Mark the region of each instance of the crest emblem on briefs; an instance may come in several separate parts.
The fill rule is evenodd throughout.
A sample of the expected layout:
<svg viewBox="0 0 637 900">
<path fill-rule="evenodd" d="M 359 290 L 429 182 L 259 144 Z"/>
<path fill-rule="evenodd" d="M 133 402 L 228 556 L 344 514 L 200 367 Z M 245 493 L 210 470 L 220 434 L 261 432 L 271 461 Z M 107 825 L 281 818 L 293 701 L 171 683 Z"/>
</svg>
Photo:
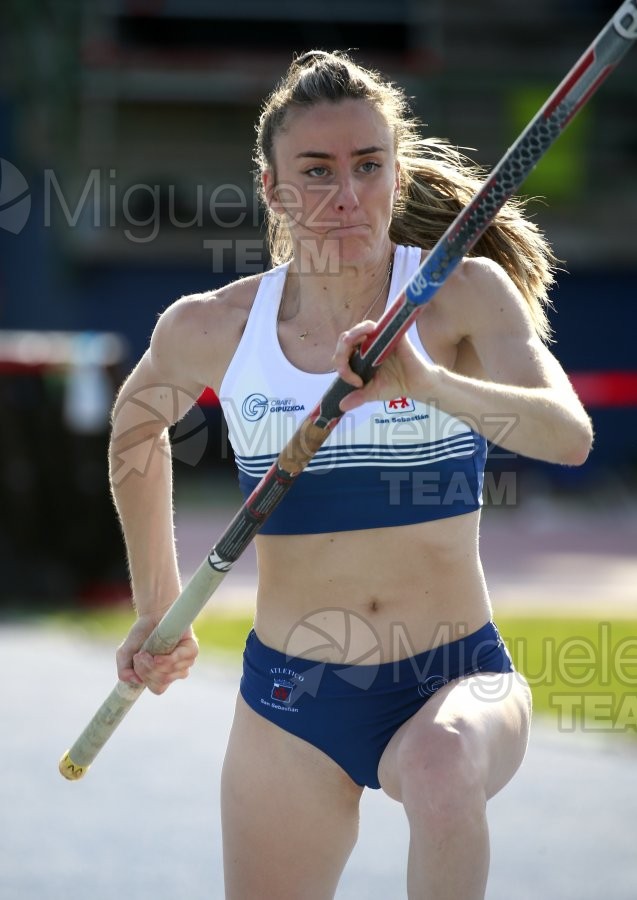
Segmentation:
<svg viewBox="0 0 637 900">
<path fill-rule="evenodd" d="M 294 683 L 288 680 L 280 678 L 275 678 L 273 684 L 271 694 L 271 699 L 283 704 L 290 704 L 292 699 L 292 695 L 295 687 Z"/>
</svg>

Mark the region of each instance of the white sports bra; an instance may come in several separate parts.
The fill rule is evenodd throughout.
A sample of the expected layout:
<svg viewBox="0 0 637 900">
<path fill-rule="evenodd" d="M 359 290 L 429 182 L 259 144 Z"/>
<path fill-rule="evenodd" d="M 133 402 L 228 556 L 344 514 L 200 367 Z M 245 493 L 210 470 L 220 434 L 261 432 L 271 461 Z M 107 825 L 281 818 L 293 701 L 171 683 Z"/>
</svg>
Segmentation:
<svg viewBox="0 0 637 900">
<path fill-rule="evenodd" d="M 345 415 L 260 529 L 264 534 L 298 534 L 374 528 L 416 523 L 470 512 L 481 505 L 487 441 L 461 421 L 434 406 L 403 397 L 369 403 Z M 277 318 L 288 266 L 284 264 L 266 273 L 261 281 L 241 339 L 224 377 L 219 392 L 244 496 L 248 497 L 283 448 L 335 378 L 334 373 L 314 374 L 297 369 L 285 356 L 278 340 Z M 388 303 L 394 299 L 420 265 L 421 249 L 414 247 L 397 246 Z M 407 334 L 423 357 L 430 359 L 421 343 L 415 321 Z"/>
</svg>

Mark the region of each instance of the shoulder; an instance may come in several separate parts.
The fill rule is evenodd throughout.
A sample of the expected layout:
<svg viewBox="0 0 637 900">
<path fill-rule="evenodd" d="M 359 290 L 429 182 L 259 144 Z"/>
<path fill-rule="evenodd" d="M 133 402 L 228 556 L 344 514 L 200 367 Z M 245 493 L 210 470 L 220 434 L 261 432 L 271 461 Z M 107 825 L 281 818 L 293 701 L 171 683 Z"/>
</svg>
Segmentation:
<svg viewBox="0 0 637 900">
<path fill-rule="evenodd" d="M 456 279 L 459 286 L 466 286 L 472 289 L 484 290 L 489 293 L 501 291 L 519 293 L 513 282 L 502 266 L 491 258 L 482 256 L 464 258 L 451 277 Z"/>
<path fill-rule="evenodd" d="M 503 267 L 490 257 L 480 256 L 478 257 L 464 257 L 455 268 L 441 289 L 450 286 L 457 290 L 482 288 L 488 290 L 504 290 L 519 293 L 512 280 Z M 425 249 L 421 249 L 421 264 L 425 262 L 429 252 Z"/>
<path fill-rule="evenodd" d="M 462 260 L 425 307 L 418 320 L 418 334 L 429 355 L 437 362 L 463 374 L 480 376 L 482 369 L 475 348 L 487 345 L 492 349 L 513 342 L 517 345 L 537 342 L 537 336 L 526 301 L 503 268 L 489 257 L 469 257 Z"/>
<path fill-rule="evenodd" d="M 489 294 L 496 292 L 519 293 L 512 280 L 501 265 L 489 257 L 479 256 L 481 257 L 464 257 L 459 263 L 442 286 L 441 291 L 451 289 L 457 292 L 480 291 Z M 425 262 L 429 251 L 423 250 L 421 256 L 421 264 Z"/>
<path fill-rule="evenodd" d="M 150 350 L 155 366 L 167 375 L 176 375 L 185 370 L 190 376 L 204 385 L 218 386 L 240 340 L 251 308 L 257 293 L 262 275 L 257 275 L 235 281 L 217 290 L 183 296 L 171 304 L 159 317 L 151 339 Z"/>
<path fill-rule="evenodd" d="M 527 302 L 503 267 L 489 257 L 472 257 L 463 259 L 440 290 L 439 295 L 440 304 L 447 306 L 450 315 L 459 317 L 465 328 L 471 331 L 487 326 L 495 330 L 512 328 L 534 331 L 533 322 Z"/>
</svg>

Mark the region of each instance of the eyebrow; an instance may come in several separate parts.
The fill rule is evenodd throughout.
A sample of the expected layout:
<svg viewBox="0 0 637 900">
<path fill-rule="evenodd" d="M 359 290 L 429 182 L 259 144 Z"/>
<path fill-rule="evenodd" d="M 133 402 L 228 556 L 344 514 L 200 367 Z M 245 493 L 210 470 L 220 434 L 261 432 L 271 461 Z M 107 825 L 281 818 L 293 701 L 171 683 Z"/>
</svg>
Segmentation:
<svg viewBox="0 0 637 900">
<path fill-rule="evenodd" d="M 304 158 L 322 159 L 331 160 L 335 158 L 333 154 L 320 151 L 308 150 L 295 155 L 297 159 Z M 351 156 L 354 157 L 366 155 L 379 152 L 386 152 L 384 147 L 377 146 L 370 146 L 352 151 Z"/>
</svg>

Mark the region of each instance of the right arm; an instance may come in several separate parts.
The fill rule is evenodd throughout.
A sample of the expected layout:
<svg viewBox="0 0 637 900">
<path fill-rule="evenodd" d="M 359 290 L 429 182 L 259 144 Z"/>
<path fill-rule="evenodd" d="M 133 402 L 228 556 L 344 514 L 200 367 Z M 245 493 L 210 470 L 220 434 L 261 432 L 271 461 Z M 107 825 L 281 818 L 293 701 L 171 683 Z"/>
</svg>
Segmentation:
<svg viewBox="0 0 637 900">
<path fill-rule="evenodd" d="M 206 386 L 213 382 L 210 360 L 215 358 L 216 345 L 227 329 L 219 327 L 224 318 L 223 309 L 215 310 L 215 300 L 184 299 L 171 306 L 159 319 L 148 349 L 120 390 L 113 410 L 109 460 L 110 483 L 115 504 L 122 526 L 127 553 L 133 597 L 138 619 L 116 654 L 120 680 L 145 683 L 154 693 L 162 693 L 175 678 L 185 677 L 197 654 L 197 646 L 192 629 L 188 629 L 172 654 L 154 657 L 138 650 L 181 591 L 174 535 L 172 499 L 172 464 L 168 428 L 184 416 Z"/>
</svg>

